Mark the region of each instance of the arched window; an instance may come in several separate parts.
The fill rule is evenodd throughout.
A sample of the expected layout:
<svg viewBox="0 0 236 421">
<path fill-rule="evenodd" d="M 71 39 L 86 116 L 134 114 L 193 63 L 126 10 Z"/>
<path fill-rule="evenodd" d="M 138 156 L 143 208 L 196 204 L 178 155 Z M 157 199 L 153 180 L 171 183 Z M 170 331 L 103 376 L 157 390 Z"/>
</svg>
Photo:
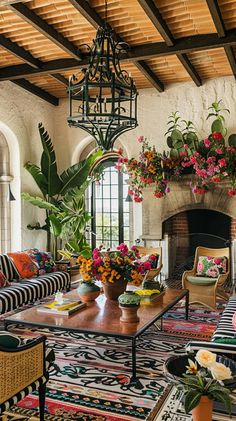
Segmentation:
<svg viewBox="0 0 236 421">
<path fill-rule="evenodd" d="M 91 200 L 90 209 L 92 217 L 91 224 L 91 240 L 93 248 L 101 244 L 102 244 L 106 247 L 114 248 L 121 243 L 124 242 L 128 245 L 131 240 L 130 235 L 131 230 L 130 223 L 130 203 L 127 199 L 128 191 L 128 175 L 119 172 L 115 167 L 116 159 L 105 160 L 102 164 L 103 168 L 101 180 L 98 183 L 94 182 L 91 188 Z"/>
</svg>

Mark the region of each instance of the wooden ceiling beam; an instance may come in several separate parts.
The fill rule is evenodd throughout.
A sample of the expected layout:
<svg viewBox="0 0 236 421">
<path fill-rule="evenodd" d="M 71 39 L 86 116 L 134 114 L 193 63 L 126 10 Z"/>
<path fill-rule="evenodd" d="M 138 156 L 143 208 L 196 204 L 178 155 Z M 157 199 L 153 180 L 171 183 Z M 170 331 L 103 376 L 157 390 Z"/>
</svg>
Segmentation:
<svg viewBox="0 0 236 421">
<path fill-rule="evenodd" d="M 231 67 L 232 72 L 235 78 L 236 78 L 236 60 L 233 50 L 234 49 L 230 46 L 226 46 L 225 48 L 225 52 L 228 59 L 229 63 Z"/>
<path fill-rule="evenodd" d="M 159 92 L 163 92 L 164 90 L 164 85 L 156 75 L 144 61 L 139 61 L 135 62 L 135 64 L 137 67 L 146 77 L 151 83 Z"/>
<path fill-rule="evenodd" d="M 146 14 L 152 22 L 158 31 L 162 36 L 168 46 L 173 46 L 175 43 L 174 38 L 172 34 L 158 9 L 153 1 L 154 0 L 138 0 L 139 3 L 142 7 Z"/>
<path fill-rule="evenodd" d="M 227 31 L 225 38 L 219 38 L 217 34 L 206 34 L 187 37 L 177 39 L 175 46 L 169 47 L 163 42 L 147 44 L 131 47 L 126 54 L 121 56 L 121 61 L 131 60 L 136 62 L 137 61 L 157 57 L 169 56 L 169 55 L 189 53 L 195 51 L 202 51 L 211 49 L 236 45 L 236 29 Z M 57 73 L 60 71 L 66 71 L 80 68 L 88 65 L 88 56 L 84 55 L 83 60 L 80 62 L 72 58 L 55 60 L 43 63 L 41 69 L 33 69 L 30 65 L 24 64 L 6 67 L 0 69 L 0 80 L 12 80 L 33 75 L 40 74 Z"/>
<path fill-rule="evenodd" d="M 47 92 L 42 89 L 31 83 L 27 80 L 23 79 L 18 79 L 11 82 L 19 86 L 29 92 L 37 96 L 55 106 L 58 106 L 59 102 L 59 99 L 56 97 Z"/>
<path fill-rule="evenodd" d="M 26 63 L 30 65 L 35 68 L 40 68 L 40 61 L 32 56 L 28 51 L 21 47 L 16 43 L 11 41 L 10 39 L 5 37 L 1 34 L 0 35 L 0 45 L 6 50 L 13 54 L 17 57 L 21 59 Z"/>
<path fill-rule="evenodd" d="M 210 12 L 217 31 L 218 36 L 221 38 L 226 36 L 226 30 L 225 26 L 218 3 L 218 1 L 214 0 L 207 0 L 208 7 Z M 233 50 L 231 46 L 228 45 L 224 47 L 225 52 L 229 63 L 233 74 L 236 79 L 236 61 L 235 56 Z"/>
<path fill-rule="evenodd" d="M 155 4 L 152 0 L 138 0 L 143 9 L 158 31 L 162 36 L 168 46 L 174 46 L 175 42 L 174 38 L 169 28 Z M 186 54 L 177 54 L 180 61 L 190 76 L 197 86 L 200 86 L 202 83 L 199 75 L 194 67 L 191 63 Z"/>
<path fill-rule="evenodd" d="M 63 85 L 67 87 L 68 87 L 69 83 L 67 79 L 62 75 L 58 73 L 54 73 L 50 74 L 50 76 L 57 80 L 59 82 Z"/>
<path fill-rule="evenodd" d="M 192 79 L 198 87 L 202 85 L 202 81 L 198 73 L 190 61 L 185 53 L 181 54 L 177 54 L 177 56 L 180 61 Z"/>
<path fill-rule="evenodd" d="M 100 16 L 89 4 L 87 0 L 68 0 L 91 24 L 94 28 L 103 27 L 106 23 L 110 28 L 110 25 L 103 19 Z M 139 62 L 135 63 L 138 68 L 152 84 L 154 87 L 160 91 L 164 91 L 164 86 L 162 83 L 154 73 L 144 61 Z M 117 42 L 124 42 L 120 36 L 113 31 L 113 35 Z"/>
<path fill-rule="evenodd" d="M 219 6 L 217 0 L 206 0 L 211 16 L 217 31 L 219 37 L 223 37 L 226 35 L 226 31 L 224 23 Z"/>
<path fill-rule="evenodd" d="M 81 13 L 92 26 L 97 29 L 98 27 L 103 26 L 105 22 L 104 21 L 92 7 L 90 6 L 88 1 L 86 0 L 69 0 L 69 1 L 75 8 L 77 10 Z"/>
<path fill-rule="evenodd" d="M 25 4 L 21 3 L 15 3 L 17 4 L 12 4 L 7 7 L 36 29 L 47 38 L 51 40 L 55 44 L 59 47 L 77 60 L 81 60 L 80 55 L 77 47 L 67 39 L 61 34 L 55 30 L 53 26 L 50 25 L 26 6 Z"/>
</svg>

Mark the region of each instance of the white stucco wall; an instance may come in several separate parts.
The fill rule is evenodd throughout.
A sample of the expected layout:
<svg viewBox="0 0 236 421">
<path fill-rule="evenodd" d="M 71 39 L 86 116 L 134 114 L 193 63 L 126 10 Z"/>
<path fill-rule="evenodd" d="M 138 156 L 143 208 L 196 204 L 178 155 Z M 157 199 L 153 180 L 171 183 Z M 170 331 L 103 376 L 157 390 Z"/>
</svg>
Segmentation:
<svg viewBox="0 0 236 421">
<path fill-rule="evenodd" d="M 40 231 L 28 231 L 27 224 L 35 222 L 39 220 L 42 224 L 44 220 L 44 213 L 37 210 L 37 208 L 21 200 L 20 195 L 20 191 L 30 192 L 37 195 L 39 191 L 32 178 L 22 166 L 29 160 L 35 163 L 39 163 L 42 150 L 38 129 L 38 123 L 42 122 L 53 139 L 54 127 L 54 119 L 55 107 L 29 93 L 10 82 L 2 82 L 0 85 L 0 129 L 6 137 L 9 146 L 11 158 L 11 173 L 14 177 L 11 187 L 13 193 L 17 200 L 11 203 L 12 210 L 18 217 L 18 222 L 16 216 L 12 232 L 12 249 L 17 250 L 34 246 L 41 248 L 45 248 L 45 234 Z M 18 231 L 21 224 L 21 232 Z"/>
<path fill-rule="evenodd" d="M 59 106 L 55 107 L 18 87 L 10 82 L 2 82 L 0 86 L 0 122 L 8 128 L 16 139 L 19 146 L 21 191 L 27 191 L 37 194 L 37 189 L 30 175 L 23 168 L 23 164 L 28 160 L 38 164 L 42 152 L 37 125 L 41 121 L 52 138 L 57 156 L 59 172 L 76 162 L 76 153 L 80 148 L 81 141 L 87 137 L 87 133 L 79 129 L 67 127 L 68 103 L 66 99 L 61 100 Z M 192 120 L 195 124 L 201 137 L 208 134 L 210 130 L 210 121 L 206 122 L 207 109 L 215 99 L 223 99 L 225 107 L 230 109 L 231 113 L 227 120 L 229 134 L 236 131 L 236 109 L 235 105 L 236 91 L 236 84 L 233 76 L 206 81 L 200 89 L 192 83 L 177 84 L 167 87 L 163 94 L 154 89 L 139 90 L 138 107 L 138 115 L 139 125 L 135 130 L 127 132 L 119 138 L 119 142 L 125 147 L 128 156 L 137 156 L 140 146 L 136 140 L 137 136 L 143 135 L 149 139 L 151 144 L 155 145 L 158 151 L 162 151 L 167 148 L 164 133 L 166 132 L 168 117 L 173 111 L 179 110 L 183 119 Z M 45 235 L 39 232 L 32 232 L 27 230 L 26 225 L 38 220 L 39 212 L 31 204 L 22 203 L 22 248 L 34 245 L 42 248 L 44 243 Z M 135 230 L 134 239 L 140 235 L 142 214 L 140 205 L 134 205 L 134 226 Z M 156 204 L 158 204 L 157 199 L 151 198 Z M 12 188 L 13 194 L 16 195 L 16 191 Z M 40 222 L 43 222 L 42 213 Z M 14 163 L 12 169 L 14 173 Z"/>
</svg>

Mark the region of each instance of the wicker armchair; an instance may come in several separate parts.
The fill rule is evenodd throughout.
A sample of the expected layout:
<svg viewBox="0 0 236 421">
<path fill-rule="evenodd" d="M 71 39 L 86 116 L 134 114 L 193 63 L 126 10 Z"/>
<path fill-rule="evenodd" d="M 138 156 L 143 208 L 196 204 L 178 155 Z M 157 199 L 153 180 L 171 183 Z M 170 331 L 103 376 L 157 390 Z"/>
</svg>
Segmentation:
<svg viewBox="0 0 236 421">
<path fill-rule="evenodd" d="M 152 247 L 148 248 L 139 246 L 137 248 L 139 252 L 140 256 L 150 255 L 152 254 L 156 254 L 159 256 L 158 259 L 158 264 L 157 268 L 150 269 L 145 275 L 144 278 L 145 281 L 150 281 L 157 277 L 160 273 L 163 265 L 162 262 L 162 248 L 160 247 L 155 247 L 157 248 Z"/>
<path fill-rule="evenodd" d="M 40 421 L 44 421 L 44 411 L 46 386 L 49 376 L 48 370 L 51 364 L 54 360 L 54 352 L 51 350 L 46 350 L 45 345 L 46 337 L 42 336 L 29 342 L 25 345 L 15 348 L 11 348 L 0 347 L 0 414 L 7 410 L 34 390 L 38 390 L 39 396 L 39 403 Z"/>
<path fill-rule="evenodd" d="M 226 280 L 230 272 L 230 253 L 229 248 L 224 248 L 216 249 L 203 247 L 199 246 L 196 249 L 193 269 L 188 271 L 184 271 L 182 278 L 182 287 L 185 289 L 189 289 L 189 297 L 190 303 L 199 303 L 204 305 L 212 309 L 216 309 L 216 296 L 220 297 L 228 301 L 229 295 L 223 290 L 222 286 Z M 200 277 L 196 276 L 197 271 L 197 267 L 199 256 L 205 256 L 220 257 L 224 256 L 227 257 L 227 272 L 219 275 L 217 278 L 202 278 L 202 283 Z"/>
</svg>

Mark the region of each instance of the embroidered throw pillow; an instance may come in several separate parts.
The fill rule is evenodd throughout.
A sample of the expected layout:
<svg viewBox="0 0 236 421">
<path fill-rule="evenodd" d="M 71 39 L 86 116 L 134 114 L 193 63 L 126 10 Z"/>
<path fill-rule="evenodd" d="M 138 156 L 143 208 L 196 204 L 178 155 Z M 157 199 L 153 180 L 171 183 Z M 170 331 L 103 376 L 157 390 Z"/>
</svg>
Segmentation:
<svg viewBox="0 0 236 421">
<path fill-rule="evenodd" d="M 219 257 L 203 256 L 199 256 L 199 258 L 197 266 L 197 274 L 198 276 L 202 276 L 216 278 L 221 274 L 226 273 L 227 269 L 227 259 L 225 256 Z"/>
<path fill-rule="evenodd" d="M 20 278 L 27 278 L 36 277 L 38 274 L 38 268 L 36 264 L 32 260 L 28 254 L 24 252 L 16 252 L 14 253 L 8 253 L 8 256 L 12 259 L 17 270 L 20 276 Z"/>
<path fill-rule="evenodd" d="M 158 261 L 159 259 L 159 255 L 157 254 L 153 254 L 149 255 L 145 255 L 141 257 L 138 261 L 143 263 L 148 262 L 152 265 L 151 266 L 152 269 L 157 268 Z"/>
<path fill-rule="evenodd" d="M 38 268 L 38 274 L 40 275 L 44 275 L 45 273 L 49 273 L 54 272 L 57 270 L 54 262 L 50 253 L 48 252 L 42 252 L 37 249 L 38 248 L 32 248 L 34 249 L 29 249 L 25 251 L 36 264 L 37 264 Z"/>
<path fill-rule="evenodd" d="M 0 288 L 6 287 L 6 286 L 10 285 L 9 281 L 8 281 L 2 271 L 0 271 Z"/>
</svg>

